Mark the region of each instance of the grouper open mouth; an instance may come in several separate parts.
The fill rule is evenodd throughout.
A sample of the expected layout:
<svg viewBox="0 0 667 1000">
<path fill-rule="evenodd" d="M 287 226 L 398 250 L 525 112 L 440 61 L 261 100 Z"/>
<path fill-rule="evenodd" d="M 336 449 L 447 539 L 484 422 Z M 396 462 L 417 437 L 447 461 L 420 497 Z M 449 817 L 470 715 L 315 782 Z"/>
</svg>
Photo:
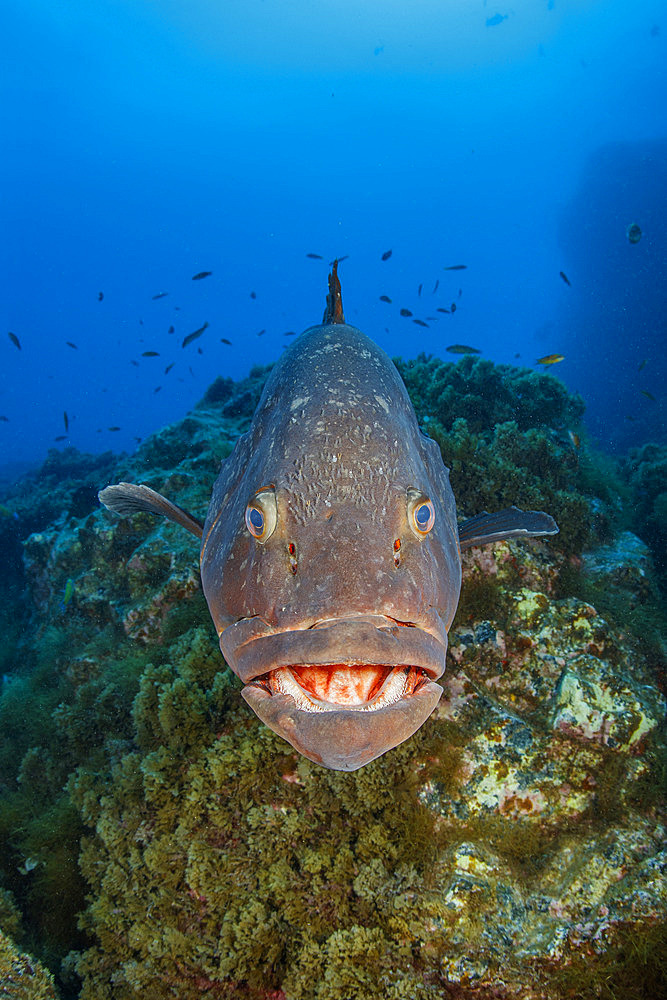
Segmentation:
<svg viewBox="0 0 667 1000">
<path fill-rule="evenodd" d="M 431 679 L 432 674 L 414 665 L 396 666 L 372 664 L 368 665 L 340 663 L 314 666 L 290 665 L 277 668 L 255 679 L 251 684 L 260 688 L 272 695 L 283 694 L 290 696 L 300 710 L 308 712 L 324 712 L 344 709 L 348 711 L 378 711 L 416 692 Z"/>
<path fill-rule="evenodd" d="M 443 690 L 435 681 L 445 669 L 446 633 L 435 615 L 429 631 L 379 614 L 326 620 L 303 628 L 276 631 L 257 618 L 237 622 L 221 633 L 221 650 L 245 684 L 241 695 L 265 724 L 312 761 L 340 770 L 355 770 L 411 737 L 435 708 Z"/>
</svg>

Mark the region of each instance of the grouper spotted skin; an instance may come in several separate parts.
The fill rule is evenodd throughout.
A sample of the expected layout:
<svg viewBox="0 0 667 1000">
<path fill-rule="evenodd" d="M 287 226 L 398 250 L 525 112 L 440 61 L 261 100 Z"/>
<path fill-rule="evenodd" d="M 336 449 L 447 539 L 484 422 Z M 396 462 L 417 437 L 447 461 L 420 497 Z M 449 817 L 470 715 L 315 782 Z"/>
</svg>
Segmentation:
<svg viewBox="0 0 667 1000">
<path fill-rule="evenodd" d="M 336 770 L 354 771 L 409 738 L 431 714 L 443 691 L 436 681 L 444 673 L 448 631 L 460 597 L 462 549 L 505 538 L 552 534 L 559 530 L 549 515 L 510 508 L 493 515 L 483 513 L 459 526 L 449 476 L 436 443 L 421 432 L 403 382 L 389 357 L 363 333 L 345 323 L 335 263 L 323 323 L 304 332 L 271 370 L 250 428 L 221 466 L 204 524 L 145 485 L 121 483 L 100 491 L 100 501 L 122 515 L 142 510 L 167 516 L 201 538 L 201 581 L 226 662 L 244 683 L 243 696 L 262 721 L 311 760 Z"/>
</svg>

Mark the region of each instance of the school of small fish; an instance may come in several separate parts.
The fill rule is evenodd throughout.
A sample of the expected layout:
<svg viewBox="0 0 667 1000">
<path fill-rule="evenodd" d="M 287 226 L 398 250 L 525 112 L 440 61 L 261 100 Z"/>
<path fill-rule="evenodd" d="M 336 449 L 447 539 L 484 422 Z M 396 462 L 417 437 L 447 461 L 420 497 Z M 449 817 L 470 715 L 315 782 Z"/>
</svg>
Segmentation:
<svg viewBox="0 0 667 1000">
<path fill-rule="evenodd" d="M 398 308 L 398 316 L 402 319 L 410 319 L 413 324 L 428 329 L 439 318 L 435 315 L 416 316 L 411 308 L 404 305 Z M 478 355 L 482 353 L 479 348 L 465 344 L 455 343 L 444 347 L 445 352 L 455 355 Z M 202 325 L 182 338 L 181 347 L 185 348 L 203 336 L 210 324 L 205 320 Z M 537 359 L 534 364 L 547 368 L 565 361 L 565 355 L 554 352 Z M 634 222 L 628 225 L 625 231 L 628 242 L 635 246 L 641 239 L 643 234 L 639 225 Z M 431 307 L 433 312 L 442 315 L 453 316 L 458 310 L 457 301 L 452 300 L 448 305 L 435 305 Z M 430 285 L 423 281 L 417 285 L 416 297 L 419 301 L 428 298 Z M 443 272 L 462 272 L 467 270 L 468 264 L 457 263 L 442 265 Z M 59 434 L 54 439 L 57 443 L 68 439 L 69 429 L 69 418 L 66 410 L 64 414 L 65 435 Z M 23 345 L 15 332 L 9 330 L 8 337 L 12 345 L 19 351 L 23 351 Z M 214 275 L 212 270 L 202 270 L 192 275 L 192 281 L 201 281 Z M 149 359 L 161 357 L 161 351 L 148 349 L 141 352 L 141 358 Z M 306 258 L 315 261 L 325 261 L 325 255 L 312 251 L 305 253 Z M 169 296 L 169 291 L 163 290 L 150 295 L 151 301 L 159 301 Z M 389 262 L 395 251 L 391 248 L 380 253 L 380 262 Z M 639 387 L 639 392 L 652 403 L 657 399 L 648 389 Z M 379 301 L 389 306 L 393 305 L 394 299 L 384 292 L 379 297 Z M 572 282 L 564 271 L 560 270 L 559 275 L 564 284 L 571 288 Z M 488 26 L 498 24 L 506 18 L 498 15 L 487 21 Z M 429 295 L 434 296 L 438 293 L 441 281 L 437 278 Z M 175 367 L 176 361 L 170 361 L 163 370 L 166 376 Z M 234 343 L 227 337 L 220 337 L 219 342 L 227 347 Z M 64 345 L 73 350 L 79 350 L 78 345 L 68 339 Z M 294 337 L 298 331 L 288 330 L 282 333 L 283 337 Z M 99 291 L 96 296 L 99 303 L 105 300 L 104 291 Z M 638 366 L 638 372 L 642 371 L 648 362 L 645 358 Z M 171 335 L 177 331 L 172 323 L 166 332 Z M 267 334 L 267 329 L 263 328 L 255 334 L 259 337 Z M 129 363 L 135 367 L 141 367 L 136 359 L 132 358 Z M 336 259 L 336 265 L 347 259 L 347 254 Z M 121 427 L 114 425 L 106 430 L 120 431 Z M 251 299 L 256 300 L 257 294 L 254 290 L 249 293 Z M 159 385 L 152 389 L 154 393 L 160 392 L 163 386 Z M 457 298 L 461 299 L 463 289 L 459 287 Z M 7 416 L 0 416 L 0 422 L 8 422 Z M 197 353 L 203 354 L 202 347 L 197 347 Z M 188 371 L 193 375 L 192 367 L 188 366 Z M 177 311 L 181 308 L 176 305 L 173 309 Z M 139 324 L 143 326 L 143 320 L 139 318 Z M 329 261 L 331 267 L 335 261 Z"/>
</svg>

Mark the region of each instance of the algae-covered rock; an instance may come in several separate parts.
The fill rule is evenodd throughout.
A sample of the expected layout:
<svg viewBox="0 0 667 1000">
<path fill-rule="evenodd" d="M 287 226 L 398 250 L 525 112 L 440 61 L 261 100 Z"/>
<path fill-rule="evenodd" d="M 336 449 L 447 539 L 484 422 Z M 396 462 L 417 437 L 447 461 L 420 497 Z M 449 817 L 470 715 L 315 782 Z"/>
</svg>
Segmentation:
<svg viewBox="0 0 667 1000">
<path fill-rule="evenodd" d="M 577 584 L 587 580 L 594 594 L 618 586 L 618 609 L 653 592 L 651 563 L 633 540 L 614 535 L 614 487 L 599 495 L 584 451 L 576 453 L 565 432 L 580 417 L 580 406 L 554 378 L 467 361 L 454 367 L 426 359 L 407 381 L 445 454 L 463 513 L 514 502 L 551 511 L 561 520 L 564 542 L 511 542 L 464 553 L 464 591 L 453 629 L 443 697 L 434 715 L 411 740 L 356 773 L 331 772 L 305 760 L 251 715 L 222 660 L 198 579 L 196 541 L 175 526 L 143 514 L 121 520 L 98 508 L 43 524 L 24 541 L 25 570 L 30 596 L 28 637 L 9 669 L 0 696 L 0 874 L 15 896 L 25 927 L 55 970 L 61 969 L 72 997 L 81 977 L 81 1000 L 215 997 L 284 1000 L 347 1000 L 460 997 L 550 1000 L 603 995 L 606 982 L 658 983 L 659 926 L 667 910 L 663 878 L 664 812 L 659 790 L 665 759 L 660 723 L 665 707 L 655 679 L 663 660 Z M 220 461 L 246 426 L 266 372 L 257 369 L 245 385 L 220 380 L 190 415 L 149 438 L 100 480 L 145 481 L 200 517 L 204 514 Z M 581 557 L 585 541 L 605 535 L 606 547 Z"/>
<path fill-rule="evenodd" d="M 58 996 L 52 975 L 46 971 L 38 961 L 19 950 L 8 936 L 0 928 L 0 996 L 13 1000 L 58 1000 Z"/>
<path fill-rule="evenodd" d="M 136 744 L 104 782 L 83 767 L 69 785 L 85 821 L 96 833 L 85 840 L 81 864 L 92 891 L 84 925 L 99 941 L 77 960 L 83 997 L 138 998 L 152 982 L 153 997 L 262 996 L 281 989 L 288 1000 L 388 997 L 495 996 L 556 999 L 568 995 L 559 985 L 586 953 L 592 981 L 598 953 L 605 962 L 628 930 L 640 941 L 667 912 L 666 884 L 656 876 L 664 867 L 664 822 L 654 788 L 662 761 L 655 735 L 665 707 L 646 663 L 589 604 L 554 597 L 554 566 L 546 543 L 509 543 L 467 554 L 464 577 L 473 582 L 482 565 L 498 590 L 493 618 L 479 618 L 465 603 L 451 637 L 452 660 L 444 681 L 445 694 L 431 720 L 409 742 L 355 773 L 329 772 L 300 757 L 244 710 L 235 680 L 217 672 L 215 654 L 201 629 L 172 647 L 171 662 L 144 674 L 134 708 Z"/>
</svg>

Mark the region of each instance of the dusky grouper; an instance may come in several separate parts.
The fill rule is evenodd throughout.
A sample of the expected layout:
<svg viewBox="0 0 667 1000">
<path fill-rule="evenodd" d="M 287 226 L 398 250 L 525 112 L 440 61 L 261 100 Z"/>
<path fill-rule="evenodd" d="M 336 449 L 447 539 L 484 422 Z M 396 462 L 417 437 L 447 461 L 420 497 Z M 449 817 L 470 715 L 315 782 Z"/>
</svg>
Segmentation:
<svg viewBox="0 0 667 1000">
<path fill-rule="evenodd" d="M 99 492 L 101 502 L 121 515 L 142 511 L 164 515 L 201 538 L 200 564 L 202 584 L 226 662 L 245 684 L 242 695 L 261 720 L 308 758 L 331 769 L 354 771 L 412 736 L 432 713 L 443 691 L 437 680 L 444 672 L 448 632 L 460 598 L 462 549 L 502 539 L 553 534 L 559 530 L 550 515 L 510 508 L 491 515 L 485 512 L 457 526 L 455 499 L 438 445 L 421 431 L 403 382 L 388 355 L 359 330 L 345 323 L 335 261 L 323 324 L 304 331 L 274 366 L 266 383 L 249 431 L 239 439 L 216 479 L 204 524 L 147 486 L 120 482 Z"/>
</svg>

